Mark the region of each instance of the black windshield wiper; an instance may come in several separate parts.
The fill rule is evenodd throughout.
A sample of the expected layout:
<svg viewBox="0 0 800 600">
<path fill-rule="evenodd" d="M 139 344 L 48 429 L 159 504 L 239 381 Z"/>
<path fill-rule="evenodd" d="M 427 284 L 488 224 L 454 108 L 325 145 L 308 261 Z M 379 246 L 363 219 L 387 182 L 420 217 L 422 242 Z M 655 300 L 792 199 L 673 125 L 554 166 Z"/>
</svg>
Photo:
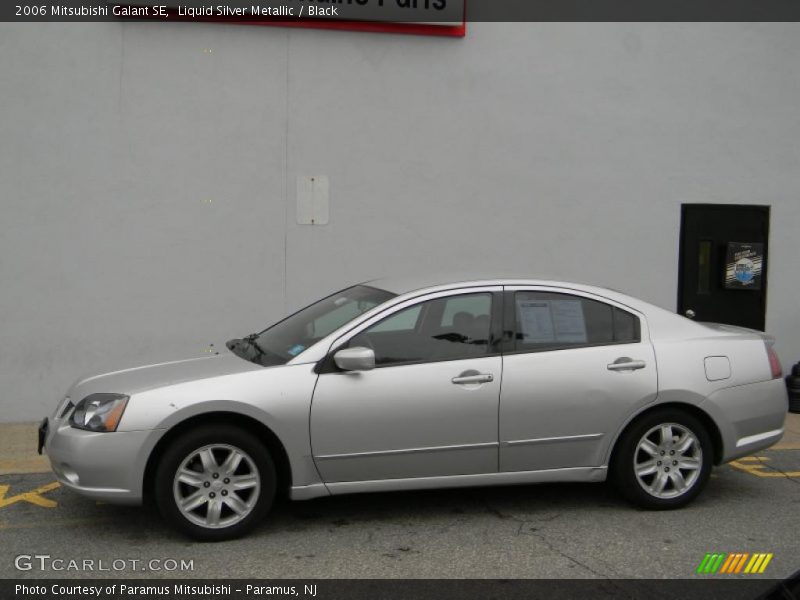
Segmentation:
<svg viewBox="0 0 800 600">
<path fill-rule="evenodd" d="M 226 347 L 232 352 L 237 355 L 252 361 L 259 360 L 266 355 L 265 353 L 256 340 L 260 334 L 253 333 L 243 338 L 234 338 L 226 342 Z M 255 356 L 249 356 L 253 350 L 257 353 Z"/>
</svg>

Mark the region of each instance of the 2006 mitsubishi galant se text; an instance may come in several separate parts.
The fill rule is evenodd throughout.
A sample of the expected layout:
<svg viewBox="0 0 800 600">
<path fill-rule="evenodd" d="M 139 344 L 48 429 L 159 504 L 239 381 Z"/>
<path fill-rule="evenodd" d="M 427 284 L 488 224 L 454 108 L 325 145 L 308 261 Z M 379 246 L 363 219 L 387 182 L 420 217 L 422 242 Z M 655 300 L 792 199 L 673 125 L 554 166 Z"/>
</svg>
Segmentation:
<svg viewBox="0 0 800 600">
<path fill-rule="evenodd" d="M 278 492 L 299 500 L 334 494 L 430 488 L 612 479 L 626 498 L 644 508 L 665 509 L 684 506 L 699 494 L 714 466 L 769 446 L 781 438 L 789 400 L 770 336 L 733 326 L 695 322 L 615 291 L 583 285 L 521 279 L 422 280 L 385 279 L 351 287 L 318 301 L 259 333 L 227 342 L 230 353 L 119 371 L 78 381 L 40 429 L 40 438 L 61 484 L 93 499 L 134 504 L 152 496 L 166 520 L 197 539 L 224 540 L 251 530 L 268 512 Z"/>
</svg>

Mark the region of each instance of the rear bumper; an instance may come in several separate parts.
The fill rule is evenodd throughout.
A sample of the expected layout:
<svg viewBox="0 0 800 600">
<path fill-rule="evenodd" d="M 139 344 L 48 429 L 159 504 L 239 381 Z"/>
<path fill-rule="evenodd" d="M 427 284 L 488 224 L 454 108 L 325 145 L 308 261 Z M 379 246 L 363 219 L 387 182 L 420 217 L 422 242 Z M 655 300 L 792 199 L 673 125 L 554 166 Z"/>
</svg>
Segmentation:
<svg viewBox="0 0 800 600">
<path fill-rule="evenodd" d="M 141 458 L 148 448 L 154 431 L 143 431 L 96 433 L 70 427 L 67 423 L 50 418 L 45 446 L 54 474 L 62 485 L 88 498 L 121 504 L 141 504 L 144 462 Z"/>
<path fill-rule="evenodd" d="M 788 411 L 788 397 L 783 379 L 774 379 L 768 381 L 722 389 L 709 396 L 700 406 L 710 414 L 720 429 L 723 450 L 721 462 L 728 462 L 735 459 L 769 447 L 778 442 L 783 435 L 785 418 Z"/>
</svg>

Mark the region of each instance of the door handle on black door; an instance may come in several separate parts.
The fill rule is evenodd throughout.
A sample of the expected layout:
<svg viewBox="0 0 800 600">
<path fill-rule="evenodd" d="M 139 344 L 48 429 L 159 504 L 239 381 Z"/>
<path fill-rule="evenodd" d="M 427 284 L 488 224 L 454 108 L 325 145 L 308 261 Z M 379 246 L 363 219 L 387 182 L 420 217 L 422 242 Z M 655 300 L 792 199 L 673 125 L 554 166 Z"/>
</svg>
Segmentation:
<svg viewBox="0 0 800 600">
<path fill-rule="evenodd" d="M 636 360 L 626 357 L 621 357 L 614 362 L 607 365 L 607 369 L 611 371 L 621 371 L 642 369 L 646 367 L 646 362 L 641 360 Z"/>
</svg>

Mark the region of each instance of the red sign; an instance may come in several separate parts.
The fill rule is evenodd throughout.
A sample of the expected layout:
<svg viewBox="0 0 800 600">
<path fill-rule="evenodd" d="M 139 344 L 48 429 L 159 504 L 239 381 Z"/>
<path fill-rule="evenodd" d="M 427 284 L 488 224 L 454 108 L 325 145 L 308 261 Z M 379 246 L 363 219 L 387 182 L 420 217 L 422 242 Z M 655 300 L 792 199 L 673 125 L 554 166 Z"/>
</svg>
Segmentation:
<svg viewBox="0 0 800 600">
<path fill-rule="evenodd" d="M 207 4 L 201 0 L 160 0 L 166 3 L 158 7 L 140 5 L 114 5 L 114 16 L 142 19 L 218 22 L 251 25 L 313 28 L 320 29 L 458 37 L 464 37 L 466 33 L 466 0 L 227 0 L 226 4 Z M 157 7 L 158 12 L 149 12 Z"/>
</svg>

